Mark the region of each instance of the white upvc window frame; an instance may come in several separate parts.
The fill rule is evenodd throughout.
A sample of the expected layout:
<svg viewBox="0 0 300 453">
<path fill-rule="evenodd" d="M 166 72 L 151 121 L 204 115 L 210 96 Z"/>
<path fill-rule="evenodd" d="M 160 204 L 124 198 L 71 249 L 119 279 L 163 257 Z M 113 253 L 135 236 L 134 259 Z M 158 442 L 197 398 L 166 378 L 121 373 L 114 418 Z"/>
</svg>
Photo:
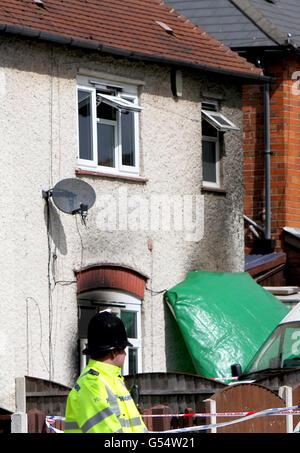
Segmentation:
<svg viewBox="0 0 300 453">
<path fill-rule="evenodd" d="M 216 182 L 208 181 L 205 180 L 203 175 L 203 185 L 204 187 L 213 188 L 220 188 L 221 186 L 221 175 L 220 154 L 220 145 L 219 132 L 217 132 L 217 136 L 215 137 L 207 136 L 203 136 L 202 139 L 202 146 L 203 148 L 203 143 L 204 141 L 209 142 L 211 142 L 215 144 L 215 160 Z"/>
<path fill-rule="evenodd" d="M 142 373 L 142 356 L 141 333 L 142 335 L 141 328 L 141 305 L 129 302 L 127 302 L 126 307 L 120 309 L 124 312 L 127 311 L 136 313 L 136 320 L 137 338 L 128 338 L 129 342 L 133 345 L 132 348 L 137 350 L 137 369 L 136 373 Z M 130 347 L 126 347 L 126 358 L 122 370 L 122 375 L 129 375 L 129 359 Z"/>
<path fill-rule="evenodd" d="M 215 188 L 220 189 L 222 184 L 221 171 L 221 163 L 220 140 L 220 134 L 226 132 L 226 131 L 239 130 L 237 126 L 223 114 L 218 110 L 218 101 L 202 101 L 203 108 L 201 109 L 201 113 L 202 121 L 205 121 L 216 130 L 216 137 L 202 135 L 202 153 L 203 151 L 203 142 L 210 142 L 215 144 L 215 163 L 216 181 L 214 182 L 205 180 L 203 175 L 203 187 L 208 188 Z M 203 159 L 202 164 L 203 166 Z"/>
<path fill-rule="evenodd" d="M 95 120 L 96 116 L 96 90 L 91 87 L 86 86 L 82 85 L 77 85 L 76 97 L 77 113 L 77 134 L 78 140 L 77 138 L 78 148 L 78 167 L 84 169 L 89 169 L 92 167 L 96 169 L 98 157 L 96 152 L 95 154 L 95 149 L 97 142 L 97 125 Z M 79 129 L 78 110 L 78 106 L 79 102 L 78 95 L 79 90 L 89 93 L 91 96 L 91 100 L 92 110 L 91 114 L 92 118 L 92 129 L 91 133 L 92 135 L 91 140 L 92 138 L 93 159 L 91 160 L 80 158 L 79 139 Z"/>
<path fill-rule="evenodd" d="M 116 86 L 115 82 L 111 82 L 107 80 L 100 79 L 96 80 L 86 76 L 78 76 L 77 81 L 77 107 L 78 105 L 78 90 L 86 91 L 91 94 L 91 100 L 92 106 L 91 110 L 92 124 L 92 150 L 93 158 L 90 160 L 80 158 L 79 139 L 79 126 L 78 113 L 77 115 L 78 159 L 77 163 L 78 169 L 100 173 L 125 176 L 139 176 L 140 159 L 139 156 L 140 152 L 139 147 L 139 114 L 142 109 L 138 104 L 138 87 L 134 84 L 121 84 L 122 92 L 117 92 L 116 97 L 120 97 L 121 99 L 128 100 L 134 105 L 134 110 L 127 109 L 132 112 L 134 120 L 133 123 L 134 130 L 133 134 L 135 158 L 134 166 L 122 165 L 122 140 L 121 117 L 122 114 L 118 108 L 116 108 L 115 135 L 115 149 L 114 156 L 115 166 L 113 167 L 98 165 L 97 132 L 97 123 L 110 124 L 110 120 L 101 119 L 97 118 L 97 91 L 100 91 L 100 86 Z M 125 104 L 123 109 L 127 110 Z"/>
<path fill-rule="evenodd" d="M 202 109 L 201 112 L 204 117 L 205 121 L 206 120 L 214 127 L 219 131 L 224 132 L 231 130 L 238 130 L 239 128 L 231 121 L 224 115 L 222 114 L 218 111 L 213 111 Z M 223 120 L 223 123 L 219 120 Z"/>
<path fill-rule="evenodd" d="M 107 169 L 101 171 L 107 171 L 108 168 L 109 169 L 114 173 L 116 168 L 119 168 L 120 150 L 119 141 L 120 139 L 118 131 L 118 118 L 115 119 L 117 120 L 111 120 L 100 118 L 96 118 L 96 132 L 97 130 L 97 125 L 100 124 L 112 126 L 114 127 L 115 152 L 114 157 L 115 166 L 113 167 L 102 166 L 98 165 L 98 156 L 97 143 L 96 146 L 96 165 L 101 169 L 105 169 L 103 168 Z M 96 134 L 96 141 L 98 137 Z"/>
</svg>

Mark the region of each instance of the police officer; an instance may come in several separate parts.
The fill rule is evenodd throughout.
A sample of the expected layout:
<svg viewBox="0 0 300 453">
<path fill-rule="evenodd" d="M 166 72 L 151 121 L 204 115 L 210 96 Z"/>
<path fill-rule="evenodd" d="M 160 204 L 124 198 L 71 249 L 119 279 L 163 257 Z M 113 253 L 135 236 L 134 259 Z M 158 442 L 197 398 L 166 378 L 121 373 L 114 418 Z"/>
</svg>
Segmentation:
<svg viewBox="0 0 300 453">
<path fill-rule="evenodd" d="M 125 385 L 123 377 L 120 377 L 121 368 L 126 357 L 125 348 L 132 345 L 128 340 L 124 324 L 120 318 L 106 310 L 95 315 L 90 321 L 88 328 L 88 346 L 83 352 L 91 357 L 88 364 L 79 377 L 75 385 L 70 392 L 68 397 L 65 416 L 65 433 L 137 433 L 148 432 L 132 398 Z"/>
</svg>

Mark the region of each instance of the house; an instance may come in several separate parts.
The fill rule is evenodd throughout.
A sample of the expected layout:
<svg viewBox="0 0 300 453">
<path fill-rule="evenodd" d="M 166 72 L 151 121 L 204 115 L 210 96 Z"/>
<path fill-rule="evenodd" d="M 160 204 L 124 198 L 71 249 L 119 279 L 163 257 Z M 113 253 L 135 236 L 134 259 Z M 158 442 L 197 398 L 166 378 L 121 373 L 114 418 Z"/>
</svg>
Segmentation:
<svg viewBox="0 0 300 453">
<path fill-rule="evenodd" d="M 124 373 L 180 370 L 180 347 L 173 342 L 173 327 L 163 303 L 163 292 L 186 277 L 187 272 L 196 269 L 236 272 L 243 270 L 242 161 L 242 84 L 264 83 L 269 79 L 257 68 L 159 1 L 153 0 L 104 0 L 74 1 L 48 0 L 0 0 L 0 10 L 1 182 L 2 211 L 1 216 L 1 342 L 0 407 L 15 411 L 15 378 L 27 375 L 71 386 L 85 362 L 81 352 L 86 341 L 88 320 L 96 311 L 108 308 L 122 316 L 134 347 L 128 351 Z M 66 204 L 75 197 L 79 183 L 81 191 L 95 199 L 77 212 Z"/>
<path fill-rule="evenodd" d="M 299 235 L 300 221 L 300 135 L 299 114 L 300 110 L 299 83 L 300 68 L 299 53 L 300 37 L 299 33 L 300 3 L 293 0 L 213 0 L 209 2 L 201 0 L 192 0 L 188 2 L 177 0 L 169 0 L 168 3 L 216 38 L 247 59 L 263 69 L 265 74 L 274 79 L 265 88 L 261 85 L 243 86 L 244 136 L 244 178 L 245 194 L 244 199 L 245 228 L 245 249 L 247 254 L 252 253 L 261 255 L 283 252 L 287 254 L 285 273 L 281 282 L 291 285 L 299 285 L 300 271 L 299 249 L 291 245 L 289 239 L 290 234 L 284 230 L 295 229 Z M 288 258 L 292 254 L 296 254 L 298 263 Z"/>
</svg>

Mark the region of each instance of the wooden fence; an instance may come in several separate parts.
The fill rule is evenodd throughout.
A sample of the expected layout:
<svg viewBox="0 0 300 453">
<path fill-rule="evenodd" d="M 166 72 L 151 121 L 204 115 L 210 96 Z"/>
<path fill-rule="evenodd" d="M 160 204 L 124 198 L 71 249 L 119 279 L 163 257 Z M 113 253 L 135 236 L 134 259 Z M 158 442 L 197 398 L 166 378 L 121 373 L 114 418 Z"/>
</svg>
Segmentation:
<svg viewBox="0 0 300 453">
<path fill-rule="evenodd" d="M 214 414 L 235 413 L 253 413 L 268 409 L 280 408 L 284 408 L 289 406 L 290 401 L 279 396 L 274 392 L 262 386 L 255 384 L 238 384 L 233 386 L 229 386 L 225 389 L 218 392 L 209 399 L 198 403 L 193 407 L 186 408 L 181 414 L 174 414 L 168 405 L 159 405 L 146 409 L 141 412 L 145 423 L 149 431 L 161 432 L 181 428 L 187 428 L 231 421 L 241 419 L 242 415 L 234 416 L 217 416 Z M 213 427 L 209 429 L 200 429 L 195 432 L 200 433 L 281 433 L 292 432 L 297 424 L 300 420 L 300 416 L 288 414 L 290 415 L 268 415 L 259 417 L 222 427 Z M 28 412 L 28 433 L 54 433 L 45 425 L 45 418 L 47 414 L 37 409 L 33 409 Z M 293 394 L 294 397 L 293 406 L 299 404 L 300 392 L 300 384 L 295 390 Z M 64 422 L 58 419 L 53 426 L 62 432 L 64 428 Z M 203 416 L 190 416 L 195 413 Z M 281 392 L 285 398 L 284 392 Z M 203 414 L 207 414 L 206 418 Z"/>
<path fill-rule="evenodd" d="M 253 384 L 239 384 L 220 391 L 207 400 L 200 402 L 193 408 L 186 408 L 184 414 L 207 414 L 207 417 L 203 416 L 199 417 L 183 416 L 169 416 L 170 412 L 170 408 L 166 406 L 157 406 L 151 409 L 143 411 L 143 415 L 165 414 L 165 417 L 145 417 L 144 419 L 147 426 L 150 431 L 163 431 L 187 427 L 206 425 L 213 425 L 217 423 L 223 423 L 243 418 L 240 416 L 222 416 L 218 417 L 213 414 L 220 413 L 238 413 L 259 412 L 265 409 L 286 407 L 285 401 L 273 392 L 261 386 Z M 202 429 L 195 432 L 204 433 L 283 433 L 287 432 L 287 423 L 286 416 L 272 415 L 254 418 L 248 421 L 245 421 L 220 428 Z"/>
<path fill-rule="evenodd" d="M 267 409 L 300 405 L 300 370 L 292 371 L 270 377 L 258 383 L 247 384 L 237 383 L 233 385 L 222 384 L 202 377 L 177 373 L 158 373 L 137 375 L 137 381 L 140 390 L 138 407 L 149 430 L 159 432 L 173 429 L 234 421 L 237 417 L 225 417 L 210 415 L 218 413 L 238 412 L 240 413 L 257 412 Z M 45 424 L 45 416 L 64 416 L 65 404 L 69 389 L 54 383 L 30 378 L 18 379 L 19 396 L 17 400 L 17 413 L 27 414 L 28 433 L 38 433 L 42 432 L 53 433 Z M 300 415 L 268 415 L 228 426 L 214 428 L 207 430 L 199 430 L 200 433 L 214 432 L 245 433 L 276 433 L 293 432 L 300 419 Z M 0 420 L 0 432 L 6 432 L 9 428 L 9 420 L 10 414 L 2 409 Z M 175 416 L 171 414 L 188 414 L 195 413 L 208 414 L 202 417 L 188 416 Z M 63 432 L 64 421 L 57 420 L 53 426 Z M 127 382 L 128 389 L 132 383 Z"/>
</svg>

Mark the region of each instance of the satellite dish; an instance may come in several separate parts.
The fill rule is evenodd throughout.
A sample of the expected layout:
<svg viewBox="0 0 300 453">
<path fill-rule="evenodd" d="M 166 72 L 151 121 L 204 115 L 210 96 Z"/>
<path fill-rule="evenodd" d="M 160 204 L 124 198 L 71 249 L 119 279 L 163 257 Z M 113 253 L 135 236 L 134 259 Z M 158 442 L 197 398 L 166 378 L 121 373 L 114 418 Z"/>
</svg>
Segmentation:
<svg viewBox="0 0 300 453">
<path fill-rule="evenodd" d="M 68 178 L 58 182 L 53 189 L 47 192 L 43 191 L 43 197 L 47 198 L 51 196 L 56 207 L 64 213 L 71 214 L 81 213 L 82 217 L 86 217 L 88 209 L 92 207 L 96 198 L 95 190 L 87 182 L 74 178 Z"/>
</svg>

